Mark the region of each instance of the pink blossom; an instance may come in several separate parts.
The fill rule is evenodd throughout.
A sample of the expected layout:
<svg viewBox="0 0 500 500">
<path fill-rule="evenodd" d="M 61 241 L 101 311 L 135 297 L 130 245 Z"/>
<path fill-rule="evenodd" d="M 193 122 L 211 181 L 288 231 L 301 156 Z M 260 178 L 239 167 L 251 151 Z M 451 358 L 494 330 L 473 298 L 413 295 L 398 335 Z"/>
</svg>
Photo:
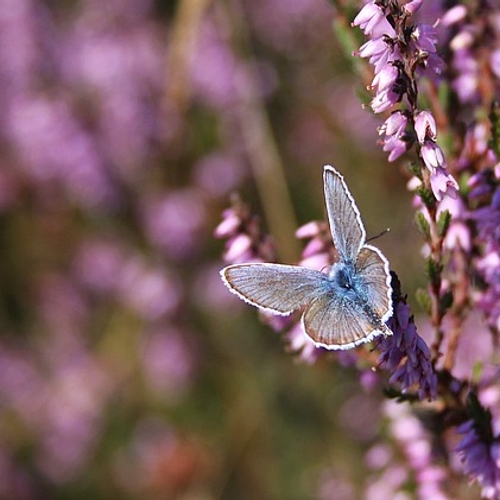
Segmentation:
<svg viewBox="0 0 500 500">
<path fill-rule="evenodd" d="M 440 21 L 440 25 L 443 26 L 448 27 L 459 22 L 464 20 L 467 15 L 467 9 L 465 5 L 456 5 L 450 9 L 441 17 Z"/>
<path fill-rule="evenodd" d="M 458 183 L 456 181 L 443 167 L 438 167 L 431 172 L 431 177 L 430 181 L 432 190 L 434 195 L 438 201 L 441 201 L 445 196 L 456 197 L 459 189 Z"/>
<path fill-rule="evenodd" d="M 383 9 L 379 6 L 372 2 L 364 5 L 364 6 L 352 22 L 351 26 L 359 26 L 363 31 L 367 35 L 373 34 L 374 30 L 382 28 L 386 28 L 386 25 L 390 27 L 386 19 Z"/>
<path fill-rule="evenodd" d="M 224 261 L 234 263 L 247 261 L 247 255 L 251 251 L 252 242 L 251 238 L 245 234 L 239 234 L 229 240 L 228 242 L 226 251 L 224 253 Z"/>
<path fill-rule="evenodd" d="M 435 141 L 437 137 L 437 128 L 435 120 L 432 114 L 428 111 L 420 111 L 417 115 L 415 119 L 415 130 L 418 140 L 422 144 L 424 144 L 425 140 L 428 139 Z"/>
<path fill-rule="evenodd" d="M 396 81 L 399 75 L 398 69 L 392 64 L 388 63 L 389 64 L 384 65 L 379 72 L 375 74 L 374 78 L 370 87 L 372 89 L 376 89 L 379 93 L 388 89 L 392 88 Z"/>
<path fill-rule="evenodd" d="M 432 141 L 425 141 L 421 149 L 421 156 L 427 168 L 432 172 L 433 170 L 444 166 L 445 160 L 443 152 L 437 144 Z"/>
<path fill-rule="evenodd" d="M 396 111 L 390 115 L 379 129 L 379 135 L 385 134 L 388 136 L 395 136 L 400 137 L 404 132 L 407 125 L 408 120 L 406 116 L 402 113 L 400 111 Z"/>
<path fill-rule="evenodd" d="M 411 15 L 418 11 L 421 7 L 423 2 L 423 0 L 411 0 L 411 1 L 404 5 L 404 9 L 407 13 Z"/>
<path fill-rule="evenodd" d="M 412 33 L 412 38 L 414 41 L 416 46 L 419 50 L 431 53 L 435 53 L 437 40 L 436 31 L 435 27 L 425 23 L 421 23 L 416 25 Z"/>
<path fill-rule="evenodd" d="M 395 104 L 400 100 L 400 95 L 396 93 L 391 89 L 387 89 L 379 93 L 378 92 L 371 102 L 370 105 L 375 113 L 380 113 L 388 110 Z"/>
<path fill-rule="evenodd" d="M 392 137 L 384 142 L 383 150 L 390 153 L 388 157 L 388 161 L 391 162 L 395 160 L 405 153 L 407 149 L 407 143 L 403 140 L 396 138 Z"/>
</svg>

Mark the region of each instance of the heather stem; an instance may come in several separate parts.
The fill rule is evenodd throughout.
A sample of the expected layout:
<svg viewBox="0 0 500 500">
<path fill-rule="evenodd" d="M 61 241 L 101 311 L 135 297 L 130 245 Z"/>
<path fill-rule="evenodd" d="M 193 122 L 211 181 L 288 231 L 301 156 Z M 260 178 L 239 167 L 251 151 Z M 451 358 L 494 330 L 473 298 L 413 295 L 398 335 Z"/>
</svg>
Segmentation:
<svg viewBox="0 0 500 500">
<path fill-rule="evenodd" d="M 441 295 L 441 283 L 442 285 L 441 273 L 443 237 L 440 236 L 437 225 L 437 211 L 435 206 L 427 206 L 430 219 L 429 225 L 430 231 L 430 239 L 429 244 L 431 252 L 430 256 L 433 268 L 433 275 L 430 280 L 431 312 L 431 322 L 435 329 L 436 335 L 435 340 L 432 346 L 432 356 L 434 365 L 440 356 L 440 350 L 444 337 L 444 333 L 441 327 L 443 316 L 440 303 Z M 430 175 L 424 164 L 422 169 L 424 185 L 430 191 Z"/>
<path fill-rule="evenodd" d="M 447 348 L 443 365 L 444 369 L 451 371 L 455 362 L 456 354 L 461 334 L 463 330 L 463 324 L 465 317 L 465 313 L 468 303 L 469 290 L 468 261 L 465 252 L 460 249 L 455 252 L 454 259 L 454 263 L 457 277 L 454 281 L 454 290 L 453 305 L 450 314 L 452 325 L 448 337 Z"/>
</svg>

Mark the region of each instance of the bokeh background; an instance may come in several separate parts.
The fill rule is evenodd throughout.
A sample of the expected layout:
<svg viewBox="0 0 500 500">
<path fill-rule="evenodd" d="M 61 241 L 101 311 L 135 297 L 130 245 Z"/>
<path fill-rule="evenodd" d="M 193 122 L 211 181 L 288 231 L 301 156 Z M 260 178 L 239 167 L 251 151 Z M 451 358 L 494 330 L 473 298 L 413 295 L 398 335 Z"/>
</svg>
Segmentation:
<svg viewBox="0 0 500 500">
<path fill-rule="evenodd" d="M 408 293 L 424 283 L 417 232 L 412 223 L 411 199 L 404 186 L 407 180 L 400 166 L 388 164 L 376 141 L 379 120 L 360 104 L 367 101 L 365 68 L 349 54 L 362 40 L 357 30 L 345 31 L 360 5 L 346 3 L 342 16 L 325 0 L 0 0 L 0 498 L 357 499 L 371 479 L 364 454 L 380 441 L 385 423 L 379 419 L 380 390 L 366 391 L 354 369 L 340 365 L 334 353 L 311 365 L 298 362 L 279 335 L 260 323 L 256 312 L 230 295 L 219 282 L 223 242 L 212 237 L 233 192 L 237 192 L 273 235 L 281 262 L 298 261 L 302 244 L 293 236 L 297 226 L 323 217 L 322 165 L 331 162 L 344 174 L 359 205 L 370 236 L 391 228 L 377 243 L 400 276 Z"/>
</svg>

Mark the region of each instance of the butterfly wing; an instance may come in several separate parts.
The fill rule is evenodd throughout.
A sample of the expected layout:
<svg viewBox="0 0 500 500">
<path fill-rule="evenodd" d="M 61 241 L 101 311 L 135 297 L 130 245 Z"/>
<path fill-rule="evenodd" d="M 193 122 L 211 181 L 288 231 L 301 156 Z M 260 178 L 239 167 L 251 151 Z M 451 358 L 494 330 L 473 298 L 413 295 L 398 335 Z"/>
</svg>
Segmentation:
<svg viewBox="0 0 500 500">
<path fill-rule="evenodd" d="M 307 335 L 319 346 L 332 350 L 342 350 L 349 349 L 372 340 L 377 336 L 391 334 L 384 324 L 378 329 L 360 305 L 343 299 L 339 296 L 325 293 L 313 300 L 306 309 L 302 318 L 303 327 Z"/>
<path fill-rule="evenodd" d="M 391 279 L 388 261 L 378 248 L 366 244 L 360 251 L 355 264 L 356 271 L 363 281 L 364 285 L 365 299 L 370 305 L 372 311 L 384 322 L 392 315 L 392 294 Z"/>
<path fill-rule="evenodd" d="M 297 266 L 263 263 L 234 264 L 221 270 L 221 277 L 229 290 L 251 305 L 279 314 L 286 315 L 310 302 L 319 292 L 322 288 L 322 284 L 327 279 L 326 275 L 318 271 Z"/>
<path fill-rule="evenodd" d="M 335 246 L 342 260 L 354 262 L 360 249 L 365 242 L 366 234 L 361 218 L 359 210 L 341 174 L 331 166 L 327 164 L 324 168 L 324 190 L 326 207 L 329 221 L 330 228 Z"/>
</svg>

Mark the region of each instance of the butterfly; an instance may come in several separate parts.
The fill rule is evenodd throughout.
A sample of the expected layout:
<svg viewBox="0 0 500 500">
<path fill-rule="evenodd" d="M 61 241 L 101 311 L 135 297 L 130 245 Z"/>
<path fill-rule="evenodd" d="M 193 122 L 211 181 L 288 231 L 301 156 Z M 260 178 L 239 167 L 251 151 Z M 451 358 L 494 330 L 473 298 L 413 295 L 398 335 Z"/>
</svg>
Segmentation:
<svg viewBox="0 0 500 500">
<path fill-rule="evenodd" d="M 223 281 L 230 291 L 246 302 L 263 310 L 280 315 L 287 315 L 298 309 L 304 309 L 301 320 L 304 331 L 318 347 L 334 350 L 346 350 L 372 340 L 379 335 L 389 336 L 393 332 L 384 324 L 392 315 L 392 288 L 388 261 L 379 249 L 366 243 L 366 232 L 357 206 L 341 174 L 330 165 L 325 165 L 323 174 L 325 202 L 331 232 L 338 258 L 327 273 L 299 266 L 268 263 L 245 263 L 226 266 L 220 273 Z"/>
</svg>

